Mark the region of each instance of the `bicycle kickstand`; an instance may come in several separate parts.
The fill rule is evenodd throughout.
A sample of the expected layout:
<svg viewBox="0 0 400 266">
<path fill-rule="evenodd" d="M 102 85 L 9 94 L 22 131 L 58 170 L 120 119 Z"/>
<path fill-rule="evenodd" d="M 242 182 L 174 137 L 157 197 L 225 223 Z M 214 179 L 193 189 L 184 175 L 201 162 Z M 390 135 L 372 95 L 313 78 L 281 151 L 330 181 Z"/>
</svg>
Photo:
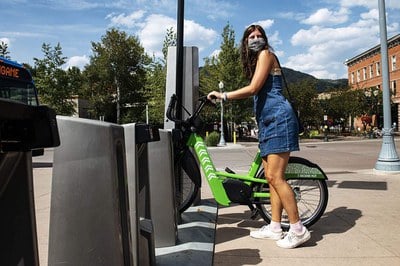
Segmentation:
<svg viewBox="0 0 400 266">
<path fill-rule="evenodd" d="M 258 217 L 259 213 L 259 211 L 256 207 L 255 209 L 254 206 L 250 203 L 249 202 L 248 206 L 251 211 L 251 216 L 249 217 L 253 220 L 254 220 Z"/>
</svg>

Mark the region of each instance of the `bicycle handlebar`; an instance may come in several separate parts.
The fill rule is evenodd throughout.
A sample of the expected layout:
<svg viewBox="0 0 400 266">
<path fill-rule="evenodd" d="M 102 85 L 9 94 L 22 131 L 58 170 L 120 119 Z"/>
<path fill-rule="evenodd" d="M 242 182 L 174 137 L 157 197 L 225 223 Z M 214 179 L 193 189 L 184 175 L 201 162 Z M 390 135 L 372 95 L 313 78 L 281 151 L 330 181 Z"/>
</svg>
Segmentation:
<svg viewBox="0 0 400 266">
<path fill-rule="evenodd" d="M 207 99 L 207 96 L 203 96 L 198 98 L 198 100 L 200 103 L 195 110 L 192 115 L 188 114 L 191 116 L 185 120 L 180 120 L 176 118 L 176 111 L 178 99 L 176 95 L 177 94 L 173 94 L 170 99 L 167 110 L 166 115 L 168 119 L 176 123 L 181 124 L 189 124 L 197 118 L 204 107 L 207 103 L 211 103 L 211 104 L 215 105 L 212 101 Z"/>
<path fill-rule="evenodd" d="M 174 122 L 177 122 L 177 120 L 175 116 L 173 116 L 173 111 L 175 108 L 175 107 L 177 100 L 177 96 L 174 94 L 173 94 L 170 99 L 167 110 L 166 115 L 168 119 Z"/>
</svg>

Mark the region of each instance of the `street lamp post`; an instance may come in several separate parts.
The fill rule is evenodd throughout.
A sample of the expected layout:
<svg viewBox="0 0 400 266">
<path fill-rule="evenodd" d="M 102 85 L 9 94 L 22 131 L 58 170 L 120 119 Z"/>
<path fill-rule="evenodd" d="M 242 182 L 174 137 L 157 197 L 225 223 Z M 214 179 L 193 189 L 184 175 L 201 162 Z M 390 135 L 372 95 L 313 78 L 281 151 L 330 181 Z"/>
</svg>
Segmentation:
<svg viewBox="0 0 400 266">
<path fill-rule="evenodd" d="M 380 40 L 381 46 L 382 74 L 383 96 L 383 107 L 384 125 L 383 132 L 382 145 L 380 153 L 377 161 L 375 165 L 375 170 L 381 171 L 400 172 L 400 160 L 397 153 L 395 145 L 393 133 L 393 129 L 391 123 L 391 109 L 390 102 L 389 79 L 388 58 L 387 35 L 386 25 L 385 2 L 384 0 L 378 0 L 379 12 Z"/>
<path fill-rule="evenodd" d="M 146 124 L 149 124 L 149 111 L 148 104 L 146 104 Z"/>
<path fill-rule="evenodd" d="M 117 117 L 117 124 L 121 123 L 120 122 L 120 91 L 118 83 L 116 77 L 115 80 L 117 90 L 116 95 L 117 93 L 116 98 L 117 98 L 116 101 Z"/>
<path fill-rule="evenodd" d="M 220 130 L 221 128 L 220 140 L 218 144 L 218 146 L 226 146 L 226 143 L 224 137 L 224 132 L 223 115 L 223 101 L 221 98 L 221 125 Z M 218 85 L 221 93 L 223 92 L 224 85 L 222 81 L 220 81 Z"/>
</svg>

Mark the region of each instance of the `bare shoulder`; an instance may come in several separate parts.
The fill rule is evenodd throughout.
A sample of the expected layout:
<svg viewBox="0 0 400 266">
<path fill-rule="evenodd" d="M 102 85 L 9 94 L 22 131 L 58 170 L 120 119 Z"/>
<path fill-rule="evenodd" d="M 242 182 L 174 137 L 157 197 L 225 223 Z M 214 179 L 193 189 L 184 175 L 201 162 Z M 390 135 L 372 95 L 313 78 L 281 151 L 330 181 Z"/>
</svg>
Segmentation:
<svg viewBox="0 0 400 266">
<path fill-rule="evenodd" d="M 258 60 L 262 62 L 266 62 L 270 64 L 275 64 L 275 60 L 276 61 L 274 53 L 273 53 L 270 51 L 266 50 L 262 50 L 259 54 L 258 56 Z"/>
</svg>

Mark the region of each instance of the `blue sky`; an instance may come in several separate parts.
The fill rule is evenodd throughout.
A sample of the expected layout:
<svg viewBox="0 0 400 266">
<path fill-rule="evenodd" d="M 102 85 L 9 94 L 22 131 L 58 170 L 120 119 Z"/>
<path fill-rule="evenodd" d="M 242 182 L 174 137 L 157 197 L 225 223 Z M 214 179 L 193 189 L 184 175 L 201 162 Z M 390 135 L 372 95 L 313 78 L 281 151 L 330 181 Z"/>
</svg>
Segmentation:
<svg viewBox="0 0 400 266">
<path fill-rule="evenodd" d="M 203 65 L 203 58 L 217 54 L 221 43 L 221 32 L 229 21 L 235 31 L 238 44 L 246 26 L 256 23 L 264 27 L 271 43 L 284 66 L 313 75 L 318 78 L 347 78 L 347 69 L 343 61 L 379 44 L 379 27 L 378 0 L 309 0 L 305 1 L 285 0 L 185 0 L 185 30 L 184 41 L 186 46 L 195 46 L 199 48 L 199 63 Z M 176 18 L 177 0 L 1 0 L 0 4 L 1 16 L 0 41 L 7 42 L 12 59 L 34 65 L 33 57 L 43 58 L 41 47 L 43 43 L 50 43 L 54 48 L 59 42 L 68 61 L 65 67 L 74 65 L 82 68 L 88 62 L 91 55 L 91 41 L 99 42 L 108 28 L 115 27 L 139 38 L 146 51 L 151 55 L 160 55 L 166 30 L 171 27 L 176 28 Z M 400 0 L 386 0 L 387 24 L 388 38 L 400 33 Z"/>
</svg>

